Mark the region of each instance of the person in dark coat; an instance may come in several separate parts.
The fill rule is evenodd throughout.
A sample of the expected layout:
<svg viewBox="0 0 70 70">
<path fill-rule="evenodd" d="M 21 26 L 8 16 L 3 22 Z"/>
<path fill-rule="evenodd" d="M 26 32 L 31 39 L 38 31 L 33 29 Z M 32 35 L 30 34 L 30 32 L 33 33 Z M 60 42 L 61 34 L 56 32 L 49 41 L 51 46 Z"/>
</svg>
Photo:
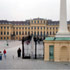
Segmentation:
<svg viewBox="0 0 70 70">
<path fill-rule="evenodd" d="M 18 57 L 21 57 L 21 50 L 20 47 L 17 51 Z"/>
</svg>

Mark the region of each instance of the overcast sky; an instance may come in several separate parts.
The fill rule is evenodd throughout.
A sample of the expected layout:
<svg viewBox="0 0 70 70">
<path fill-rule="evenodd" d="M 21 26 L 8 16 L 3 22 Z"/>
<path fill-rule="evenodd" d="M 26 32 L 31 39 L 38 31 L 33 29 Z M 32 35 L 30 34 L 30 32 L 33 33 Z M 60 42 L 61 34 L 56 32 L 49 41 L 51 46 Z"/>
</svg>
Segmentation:
<svg viewBox="0 0 70 70">
<path fill-rule="evenodd" d="M 23 21 L 24 20 L 36 18 L 40 17 L 41 18 L 50 19 L 55 20 L 59 20 L 60 16 L 60 0 L 0 0 L 0 20 L 13 20 L 17 21 L 15 20 L 21 21 L 22 20 Z M 70 20 L 70 0 L 67 0 L 67 20 Z"/>
</svg>

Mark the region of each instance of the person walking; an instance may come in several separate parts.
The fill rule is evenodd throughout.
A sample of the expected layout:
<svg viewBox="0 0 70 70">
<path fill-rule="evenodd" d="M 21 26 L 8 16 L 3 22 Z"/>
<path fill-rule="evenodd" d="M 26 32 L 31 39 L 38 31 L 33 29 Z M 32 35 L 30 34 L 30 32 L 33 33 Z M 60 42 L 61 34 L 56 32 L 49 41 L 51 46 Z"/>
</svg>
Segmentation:
<svg viewBox="0 0 70 70">
<path fill-rule="evenodd" d="M 3 55 L 4 53 L 4 57 L 6 60 L 6 50 L 4 48 Z"/>
<path fill-rule="evenodd" d="M 0 50 L 0 60 L 2 60 L 2 52 Z"/>
<path fill-rule="evenodd" d="M 21 57 L 21 50 L 20 47 L 17 51 L 18 57 Z"/>
</svg>

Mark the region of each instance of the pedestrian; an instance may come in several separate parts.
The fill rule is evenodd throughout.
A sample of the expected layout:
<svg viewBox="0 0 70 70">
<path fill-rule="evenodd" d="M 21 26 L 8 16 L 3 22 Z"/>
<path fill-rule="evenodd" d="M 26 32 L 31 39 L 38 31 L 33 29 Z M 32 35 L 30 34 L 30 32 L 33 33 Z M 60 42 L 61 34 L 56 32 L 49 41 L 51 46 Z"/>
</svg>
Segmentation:
<svg viewBox="0 0 70 70">
<path fill-rule="evenodd" d="M 2 60 L 2 52 L 0 50 L 0 60 Z"/>
<path fill-rule="evenodd" d="M 21 50 L 20 47 L 17 51 L 18 57 L 21 57 Z"/>
<path fill-rule="evenodd" d="M 3 55 L 4 53 L 4 57 L 6 60 L 6 50 L 4 48 Z"/>
</svg>

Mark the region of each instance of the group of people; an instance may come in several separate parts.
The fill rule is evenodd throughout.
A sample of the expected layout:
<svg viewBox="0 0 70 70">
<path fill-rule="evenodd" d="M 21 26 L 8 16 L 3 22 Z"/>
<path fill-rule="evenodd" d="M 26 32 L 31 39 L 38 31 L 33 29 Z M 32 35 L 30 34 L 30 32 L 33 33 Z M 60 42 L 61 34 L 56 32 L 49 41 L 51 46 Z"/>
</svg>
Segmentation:
<svg viewBox="0 0 70 70">
<path fill-rule="evenodd" d="M 6 58 L 6 50 L 4 48 L 3 52 L 5 60 Z M 0 50 L 0 58 L 2 58 L 2 52 Z"/>
<path fill-rule="evenodd" d="M 17 56 L 20 57 L 21 57 L 21 49 L 19 47 L 17 51 Z M 6 59 L 6 54 L 7 52 L 5 48 L 3 51 L 4 58 Z M 0 53 L 1 54 L 2 54 L 1 50 Z M 1 56 L 1 55 L 0 54 L 0 56 Z"/>
</svg>

